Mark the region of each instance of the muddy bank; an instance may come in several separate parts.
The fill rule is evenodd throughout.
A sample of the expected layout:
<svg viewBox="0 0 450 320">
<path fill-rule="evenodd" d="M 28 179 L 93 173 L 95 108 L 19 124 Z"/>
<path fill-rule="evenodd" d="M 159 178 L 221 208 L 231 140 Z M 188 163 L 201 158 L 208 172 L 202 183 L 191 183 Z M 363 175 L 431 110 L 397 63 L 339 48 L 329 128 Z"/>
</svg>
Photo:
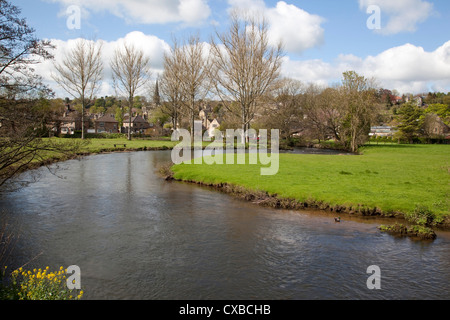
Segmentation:
<svg viewBox="0 0 450 320">
<path fill-rule="evenodd" d="M 402 224 L 397 223 L 390 226 L 386 226 L 382 225 L 377 228 L 381 231 L 385 232 L 401 237 L 407 237 L 416 238 L 422 240 L 435 240 L 437 236 L 435 232 L 431 229 L 426 227 L 417 226 L 411 226 L 409 227 Z"/>
<path fill-rule="evenodd" d="M 223 183 L 214 184 L 212 183 L 205 183 L 196 181 L 179 179 L 174 178 L 173 174 L 167 167 L 159 171 L 166 180 L 171 180 L 200 185 L 211 188 L 230 195 L 241 200 L 249 201 L 255 204 L 276 209 L 299 210 L 318 210 L 337 215 L 341 214 L 345 214 L 363 217 L 369 217 L 388 218 L 393 220 L 393 222 L 403 222 L 407 221 L 404 213 L 395 211 L 384 211 L 379 208 L 370 208 L 360 204 L 352 206 L 336 205 L 331 205 L 323 201 L 318 201 L 314 199 L 308 199 L 304 201 L 280 197 L 276 194 L 270 194 L 264 191 L 258 191 L 250 190 L 244 187 Z M 434 226 L 437 230 L 450 231 L 450 217 L 446 217 L 445 220 Z"/>
</svg>

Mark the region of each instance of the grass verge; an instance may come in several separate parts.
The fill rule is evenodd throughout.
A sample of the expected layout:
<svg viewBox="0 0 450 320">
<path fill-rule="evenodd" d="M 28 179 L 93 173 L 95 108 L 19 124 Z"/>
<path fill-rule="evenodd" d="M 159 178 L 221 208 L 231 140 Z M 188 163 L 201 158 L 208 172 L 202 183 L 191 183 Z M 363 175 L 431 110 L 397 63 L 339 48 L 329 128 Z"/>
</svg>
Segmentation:
<svg viewBox="0 0 450 320">
<path fill-rule="evenodd" d="M 311 204 L 320 209 L 328 209 L 352 213 L 373 214 L 387 216 L 414 217 L 414 219 L 427 219 L 427 224 L 450 227 L 449 201 L 450 197 L 450 145 L 373 145 L 362 148 L 361 155 L 314 155 L 280 154 L 280 168 L 278 174 L 271 176 L 260 176 L 260 165 L 205 165 L 180 164 L 172 167 L 174 179 L 227 188 L 239 187 L 239 191 L 230 193 L 242 194 L 247 193 L 247 198 L 259 201 L 257 197 L 251 195 L 266 194 L 266 198 L 277 199 L 276 205 L 281 206 L 279 201 L 290 202 L 292 207 L 303 205 L 307 207 Z M 418 209 L 426 214 L 417 215 Z"/>
</svg>

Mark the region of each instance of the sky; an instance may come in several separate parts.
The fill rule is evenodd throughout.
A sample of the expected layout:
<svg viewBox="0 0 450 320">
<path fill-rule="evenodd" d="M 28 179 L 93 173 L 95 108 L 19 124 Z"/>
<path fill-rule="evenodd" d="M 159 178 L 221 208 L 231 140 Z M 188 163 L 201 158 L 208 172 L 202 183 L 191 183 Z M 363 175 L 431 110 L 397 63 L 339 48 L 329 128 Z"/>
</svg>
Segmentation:
<svg viewBox="0 0 450 320">
<path fill-rule="evenodd" d="M 36 35 L 42 39 L 50 39 L 56 47 L 54 54 L 57 63 L 78 37 L 103 43 L 104 80 L 97 96 L 114 95 L 109 64 L 114 49 L 125 41 L 133 43 L 149 56 L 154 78 L 163 71 L 163 54 L 169 50 L 174 38 L 183 39 L 192 34 L 199 34 L 202 41 L 208 42 L 215 32 L 226 31 L 229 20 L 229 14 L 232 9 L 257 13 L 265 16 L 269 24 L 269 40 L 272 45 L 283 40 L 285 54 L 282 70 L 282 76 L 298 79 L 306 84 L 332 85 L 341 80 L 343 71 L 353 70 L 368 78 L 374 78 L 380 87 L 396 90 L 400 93 L 450 92 L 450 0 L 430 0 L 287 0 L 283 1 L 269 0 L 41 0 L 12 0 L 13 4 L 22 9 L 21 15 L 36 31 Z M 54 70 L 53 62 L 45 61 L 34 68 L 54 90 L 59 97 L 69 96 L 53 82 L 51 75 Z"/>
</svg>

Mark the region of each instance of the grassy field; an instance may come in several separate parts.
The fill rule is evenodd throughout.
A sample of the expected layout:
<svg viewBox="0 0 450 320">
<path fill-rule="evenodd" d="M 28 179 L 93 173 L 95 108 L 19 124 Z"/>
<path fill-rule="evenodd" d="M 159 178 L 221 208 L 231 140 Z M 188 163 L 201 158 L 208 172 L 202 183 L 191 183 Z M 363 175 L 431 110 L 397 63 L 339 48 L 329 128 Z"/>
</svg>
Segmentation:
<svg viewBox="0 0 450 320">
<path fill-rule="evenodd" d="M 140 140 L 136 139 L 129 141 L 126 139 L 88 139 L 88 144 L 82 147 L 82 151 L 95 153 L 104 150 L 104 151 L 109 150 L 113 151 L 119 149 L 137 150 L 145 148 L 151 150 L 151 149 L 166 148 L 173 148 L 177 143 L 167 140 Z M 126 145 L 126 147 L 123 146 Z"/>
<path fill-rule="evenodd" d="M 333 205 L 354 206 L 358 204 L 370 208 L 378 208 L 385 212 L 396 212 L 409 213 L 414 212 L 417 206 L 426 207 L 438 218 L 450 215 L 449 203 L 450 193 L 450 145 L 392 145 L 367 146 L 362 149 L 362 155 L 314 155 L 280 154 L 280 168 L 278 174 L 273 176 L 260 176 L 260 165 L 195 165 L 183 164 L 172 167 L 175 179 L 201 182 L 209 184 L 227 183 L 244 187 L 254 191 L 264 191 L 282 198 L 288 198 L 303 201 L 312 199 Z"/>
<path fill-rule="evenodd" d="M 44 138 L 43 141 L 47 143 L 51 142 L 55 144 L 61 144 L 69 146 L 72 144 L 79 144 L 80 146 L 78 153 L 91 153 L 110 152 L 126 150 L 129 151 L 135 150 L 172 149 L 177 143 L 169 140 L 154 140 L 136 139 L 129 141 L 125 138 L 107 139 L 88 139 L 84 140 L 78 139 L 50 138 Z"/>
<path fill-rule="evenodd" d="M 84 140 L 78 139 L 56 138 L 43 138 L 39 151 L 32 161 L 27 165 L 26 169 L 32 169 L 36 167 L 70 159 L 82 155 L 108 152 L 131 151 L 154 150 L 167 150 L 172 148 L 177 144 L 167 139 L 163 140 L 154 140 L 136 139 L 129 141 L 125 138 L 107 139 L 88 139 Z"/>
</svg>

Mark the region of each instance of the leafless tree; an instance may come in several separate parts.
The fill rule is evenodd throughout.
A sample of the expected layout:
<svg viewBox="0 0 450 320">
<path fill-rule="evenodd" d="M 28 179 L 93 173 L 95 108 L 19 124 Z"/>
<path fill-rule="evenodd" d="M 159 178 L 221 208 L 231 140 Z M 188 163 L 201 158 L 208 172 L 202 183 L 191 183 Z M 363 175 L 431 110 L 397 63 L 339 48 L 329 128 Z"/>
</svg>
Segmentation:
<svg viewBox="0 0 450 320">
<path fill-rule="evenodd" d="M 150 61 L 149 57 L 145 56 L 143 51 L 130 44 L 125 43 L 122 47 L 115 50 L 111 63 L 114 84 L 117 94 L 127 98 L 129 109 L 129 117 L 128 140 L 131 140 L 132 109 L 134 102 L 134 98 L 140 89 L 147 85 L 150 80 L 151 75 L 150 66 Z"/>
<path fill-rule="evenodd" d="M 34 29 L 28 25 L 25 19 L 20 17 L 21 9 L 5 0 L 0 0 L 0 96 L 3 98 L 23 98 L 23 96 L 29 97 L 37 92 L 38 97 L 51 92 L 42 82 L 42 78 L 35 73 L 32 66 L 40 63 L 42 59 L 46 60 L 54 58 L 50 50 L 56 47 L 49 41 L 36 38 Z"/>
<path fill-rule="evenodd" d="M 44 159 L 43 155 L 52 153 L 56 156 L 65 153 L 72 153 L 76 150 L 68 143 L 61 144 L 50 139 L 43 140 L 42 137 L 48 136 L 50 126 L 54 115 L 48 99 L 53 92 L 44 84 L 41 77 L 35 73 L 33 66 L 44 60 L 53 59 L 51 52 L 54 47 L 51 42 L 37 39 L 33 28 L 28 25 L 26 20 L 20 17 L 21 10 L 7 1 L 0 0 L 0 192 L 14 190 L 34 181 L 31 173 L 26 177 L 19 175 L 38 163 L 43 163 Z"/>
<path fill-rule="evenodd" d="M 230 29 L 224 33 L 216 33 L 217 40 L 211 39 L 211 54 L 212 62 L 211 75 L 216 91 L 227 109 L 241 118 L 242 128 L 245 132 L 249 127 L 255 115 L 258 99 L 265 95 L 273 83 L 280 75 L 283 54 L 283 46 L 281 42 L 275 47 L 270 46 L 268 40 L 268 25 L 266 19 L 248 15 L 241 15 L 235 11 L 231 15 Z M 240 108 L 232 108 L 237 104 Z"/>
<path fill-rule="evenodd" d="M 164 71 L 160 80 L 160 89 L 165 101 L 163 105 L 162 111 L 166 114 L 171 117 L 173 129 L 177 131 L 179 122 L 181 115 L 181 110 L 183 99 L 183 93 L 181 84 L 182 72 L 182 64 L 180 54 L 180 50 L 178 47 L 176 40 L 175 40 L 170 52 L 164 55 Z"/>
<path fill-rule="evenodd" d="M 342 124 L 341 133 L 341 139 L 349 150 L 353 152 L 357 151 L 359 146 L 364 144 L 367 141 L 371 126 L 375 118 L 379 111 L 375 99 L 375 84 L 373 79 L 369 79 L 362 76 L 353 71 L 348 71 L 343 73 L 342 84 L 340 88 L 341 93 L 340 100 L 345 112 L 345 118 Z"/>
<path fill-rule="evenodd" d="M 343 112 L 340 99 L 339 92 L 336 88 L 328 87 L 322 87 L 315 84 L 310 84 L 303 95 L 302 102 L 302 109 L 304 116 L 302 123 L 305 133 L 305 135 L 312 139 L 325 140 L 329 137 L 334 137 L 338 142 L 340 139 L 340 127 L 344 113 Z"/>
<path fill-rule="evenodd" d="M 69 94 L 73 97 L 81 100 L 82 106 L 81 116 L 82 128 L 82 139 L 85 139 L 85 111 L 88 101 L 92 100 L 98 89 L 102 80 L 103 64 L 101 55 L 102 49 L 102 44 L 97 44 L 93 41 L 89 41 L 84 39 L 79 39 L 76 43 L 73 49 L 69 51 L 61 64 L 55 64 L 56 74 L 53 74 L 53 79 Z"/>
<path fill-rule="evenodd" d="M 265 106 L 262 113 L 263 116 L 262 125 L 267 128 L 280 129 L 281 138 L 288 139 L 294 131 L 300 130 L 303 117 L 303 111 L 301 108 L 302 95 L 304 90 L 304 86 L 300 81 L 288 78 L 284 78 L 277 82 L 277 84 L 271 95 L 269 95 L 265 101 Z"/>
<path fill-rule="evenodd" d="M 173 72 L 180 85 L 182 101 L 185 112 L 188 116 L 191 130 L 191 141 L 194 142 L 194 120 L 199 111 L 199 107 L 198 102 L 204 99 L 208 93 L 209 89 L 209 80 L 208 76 L 209 62 L 205 48 L 205 44 L 201 42 L 199 36 L 190 36 L 188 40 L 182 46 L 178 46 L 175 39 L 172 51 L 172 56 L 171 61 L 174 68 Z"/>
</svg>

